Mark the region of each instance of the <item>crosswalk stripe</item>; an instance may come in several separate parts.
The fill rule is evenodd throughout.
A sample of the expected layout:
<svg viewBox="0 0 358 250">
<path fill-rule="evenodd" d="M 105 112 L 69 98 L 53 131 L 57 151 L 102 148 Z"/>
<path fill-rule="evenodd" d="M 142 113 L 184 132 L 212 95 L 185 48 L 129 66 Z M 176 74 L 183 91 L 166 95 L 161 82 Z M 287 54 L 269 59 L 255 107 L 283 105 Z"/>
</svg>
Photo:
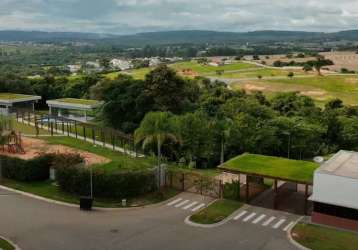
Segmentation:
<svg viewBox="0 0 358 250">
<path fill-rule="evenodd" d="M 188 203 L 189 202 L 191 201 L 189 200 L 185 200 L 175 205 L 176 208 L 180 207 Z"/>
<path fill-rule="evenodd" d="M 205 203 L 203 203 L 197 206 L 190 210 L 194 212 L 200 209 L 205 206 Z"/>
<path fill-rule="evenodd" d="M 197 204 L 198 202 L 195 201 L 189 204 L 182 208 L 185 210 L 186 210 Z"/>
<path fill-rule="evenodd" d="M 277 218 L 273 216 L 271 217 L 262 224 L 263 226 L 267 226 L 273 221 Z"/>
<path fill-rule="evenodd" d="M 251 223 L 256 224 L 266 217 L 265 213 L 264 215 L 263 213 L 262 215 L 255 219 L 255 220 Z"/>
<path fill-rule="evenodd" d="M 282 219 L 278 221 L 272 228 L 276 229 L 280 227 L 286 220 L 287 219 Z"/>
<path fill-rule="evenodd" d="M 168 203 L 167 206 L 171 206 L 178 202 L 182 200 L 182 198 L 179 198 L 175 200 Z"/>
<path fill-rule="evenodd" d="M 175 205 L 176 208 L 180 207 L 184 205 L 190 201 L 191 200 L 185 200 Z"/>
<path fill-rule="evenodd" d="M 256 216 L 256 213 L 252 212 L 254 213 L 252 213 L 249 215 L 244 219 L 242 220 L 245 222 L 249 221 L 251 219 L 255 216 Z"/>
<path fill-rule="evenodd" d="M 246 209 L 245 211 L 243 211 L 232 219 L 237 220 L 247 213 Z"/>
<path fill-rule="evenodd" d="M 294 223 L 295 222 L 290 222 L 283 230 L 283 231 L 287 231 Z"/>
</svg>

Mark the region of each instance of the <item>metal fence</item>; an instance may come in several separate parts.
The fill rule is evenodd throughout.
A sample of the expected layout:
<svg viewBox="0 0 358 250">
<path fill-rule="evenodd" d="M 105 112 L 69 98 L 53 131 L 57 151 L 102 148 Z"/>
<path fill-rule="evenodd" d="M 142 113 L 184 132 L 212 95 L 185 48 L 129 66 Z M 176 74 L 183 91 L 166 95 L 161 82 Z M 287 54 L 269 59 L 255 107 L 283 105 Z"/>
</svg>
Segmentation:
<svg viewBox="0 0 358 250">
<path fill-rule="evenodd" d="M 144 155 L 143 151 L 134 143 L 134 139 L 132 136 L 111 128 L 98 126 L 93 124 L 85 123 L 72 119 L 51 115 L 46 115 L 34 112 L 17 110 L 16 113 L 16 121 L 34 127 L 36 135 L 40 135 L 40 129 L 48 131 L 49 135 L 54 136 L 59 134 L 78 139 L 114 150 L 136 157 Z"/>
</svg>

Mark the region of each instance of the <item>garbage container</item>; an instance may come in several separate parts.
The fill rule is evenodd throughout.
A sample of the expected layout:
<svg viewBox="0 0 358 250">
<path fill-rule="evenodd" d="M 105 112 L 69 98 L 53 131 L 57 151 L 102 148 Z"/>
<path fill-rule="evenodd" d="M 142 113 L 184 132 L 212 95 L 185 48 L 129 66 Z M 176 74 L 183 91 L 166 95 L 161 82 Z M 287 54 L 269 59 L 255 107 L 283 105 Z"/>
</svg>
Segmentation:
<svg viewBox="0 0 358 250">
<path fill-rule="evenodd" d="M 81 197 L 80 198 L 80 209 L 83 210 L 88 211 L 92 210 L 93 202 L 93 198 L 88 196 L 83 196 Z"/>
</svg>

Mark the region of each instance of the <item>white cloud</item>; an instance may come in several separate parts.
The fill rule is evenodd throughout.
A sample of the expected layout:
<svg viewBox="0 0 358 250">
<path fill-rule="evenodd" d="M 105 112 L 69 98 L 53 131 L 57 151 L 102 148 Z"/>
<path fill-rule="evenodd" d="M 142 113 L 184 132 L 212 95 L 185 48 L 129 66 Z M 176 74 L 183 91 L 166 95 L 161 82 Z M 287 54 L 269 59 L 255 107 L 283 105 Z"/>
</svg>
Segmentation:
<svg viewBox="0 0 358 250">
<path fill-rule="evenodd" d="M 44 0 L 0 0 L 0 29 L 48 30 L 122 33 L 130 33 L 159 30 L 195 29 L 237 31 L 247 31 L 267 29 L 290 30 L 329 31 L 348 29 L 354 29 L 358 27 L 358 1 L 352 0 L 306 0 L 300 1 L 292 0 L 171 0 Z"/>
</svg>

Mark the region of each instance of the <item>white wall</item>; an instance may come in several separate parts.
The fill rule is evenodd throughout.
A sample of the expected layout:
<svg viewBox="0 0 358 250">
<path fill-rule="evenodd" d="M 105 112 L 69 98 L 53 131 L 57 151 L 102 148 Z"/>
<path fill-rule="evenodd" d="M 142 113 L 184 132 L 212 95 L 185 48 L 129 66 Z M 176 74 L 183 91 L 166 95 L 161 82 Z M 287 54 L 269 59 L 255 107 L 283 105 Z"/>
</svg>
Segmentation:
<svg viewBox="0 0 358 250">
<path fill-rule="evenodd" d="M 358 180 L 356 179 L 338 176 L 332 175 L 316 172 L 314 176 L 313 194 L 311 200 L 324 203 L 345 207 L 353 208 L 358 210 Z"/>
</svg>

